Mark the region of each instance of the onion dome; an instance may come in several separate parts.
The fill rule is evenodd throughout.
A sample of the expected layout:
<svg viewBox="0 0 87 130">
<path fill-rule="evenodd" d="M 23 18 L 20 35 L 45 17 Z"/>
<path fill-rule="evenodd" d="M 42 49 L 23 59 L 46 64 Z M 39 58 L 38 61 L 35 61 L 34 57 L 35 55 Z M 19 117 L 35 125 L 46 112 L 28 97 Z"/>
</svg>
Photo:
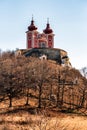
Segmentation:
<svg viewBox="0 0 87 130">
<path fill-rule="evenodd" d="M 53 32 L 53 31 L 50 27 L 49 21 L 48 19 L 46 29 L 42 31 L 46 34 L 49 34 Z"/>
<path fill-rule="evenodd" d="M 34 24 L 34 21 L 32 16 L 31 24 L 32 25 L 28 26 L 28 30 L 30 31 L 37 30 L 37 28 Z"/>
</svg>

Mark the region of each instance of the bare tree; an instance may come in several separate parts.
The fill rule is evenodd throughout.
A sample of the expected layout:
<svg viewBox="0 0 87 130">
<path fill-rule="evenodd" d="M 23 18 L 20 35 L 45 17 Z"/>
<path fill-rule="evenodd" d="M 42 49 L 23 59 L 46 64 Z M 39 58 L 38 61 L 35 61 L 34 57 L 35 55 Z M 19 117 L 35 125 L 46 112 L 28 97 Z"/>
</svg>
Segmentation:
<svg viewBox="0 0 87 130">
<path fill-rule="evenodd" d="M 4 96 L 8 98 L 9 102 L 9 107 L 12 107 L 12 99 L 19 96 L 21 91 L 21 88 L 19 82 L 21 81 L 20 76 L 18 73 L 20 73 L 21 71 L 21 70 L 20 68 L 20 72 L 18 72 L 18 69 L 17 68 L 19 67 L 17 61 L 14 56 L 11 56 L 11 57 L 7 55 L 7 59 L 6 56 L 1 58 L 3 59 L 2 62 L 1 69 L 1 73 L 0 74 L 2 78 L 1 81 L 3 85 L 3 94 L 6 95 Z"/>
<path fill-rule="evenodd" d="M 41 108 L 42 98 L 42 94 L 45 86 L 46 80 L 48 80 L 50 70 L 48 64 L 47 65 L 47 61 L 44 60 L 42 61 L 39 60 L 39 61 L 35 63 L 35 75 L 34 73 L 35 77 L 35 82 L 38 88 L 38 93 L 39 91 L 38 98 L 38 107 Z"/>
</svg>

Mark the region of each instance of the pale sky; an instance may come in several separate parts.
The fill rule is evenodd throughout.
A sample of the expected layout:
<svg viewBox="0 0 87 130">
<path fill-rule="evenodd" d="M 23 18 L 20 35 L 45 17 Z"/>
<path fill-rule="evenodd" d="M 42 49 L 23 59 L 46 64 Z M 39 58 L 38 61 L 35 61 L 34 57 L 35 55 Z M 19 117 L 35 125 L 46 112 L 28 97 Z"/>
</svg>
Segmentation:
<svg viewBox="0 0 87 130">
<path fill-rule="evenodd" d="M 25 32 L 27 31 L 27 28 L 30 24 L 32 16 L 32 13 L 34 18 L 35 24 L 38 28 L 38 31 L 41 32 L 45 29 L 47 21 L 47 18 L 49 18 L 49 21 L 50 25 L 54 32 L 55 36 L 55 48 L 59 48 L 67 51 L 71 62 L 73 67 L 79 69 L 85 66 L 87 66 L 87 58 L 86 60 L 87 52 L 87 0 L 0 0 L 0 47 L 3 51 L 6 50 L 14 50 L 17 48 L 21 49 L 25 49 L 26 47 L 26 36 Z"/>
</svg>

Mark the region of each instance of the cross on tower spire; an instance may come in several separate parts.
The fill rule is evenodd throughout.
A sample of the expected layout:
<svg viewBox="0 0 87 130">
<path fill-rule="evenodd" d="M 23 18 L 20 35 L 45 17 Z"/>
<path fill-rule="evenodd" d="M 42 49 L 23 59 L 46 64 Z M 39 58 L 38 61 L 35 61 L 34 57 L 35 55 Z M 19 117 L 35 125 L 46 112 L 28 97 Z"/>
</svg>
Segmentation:
<svg viewBox="0 0 87 130">
<path fill-rule="evenodd" d="M 31 31 L 37 30 L 37 28 L 34 24 L 33 15 L 32 16 L 31 24 L 32 25 L 28 26 L 28 30 Z"/>
<path fill-rule="evenodd" d="M 47 18 L 47 24 L 49 24 L 49 18 Z"/>
</svg>

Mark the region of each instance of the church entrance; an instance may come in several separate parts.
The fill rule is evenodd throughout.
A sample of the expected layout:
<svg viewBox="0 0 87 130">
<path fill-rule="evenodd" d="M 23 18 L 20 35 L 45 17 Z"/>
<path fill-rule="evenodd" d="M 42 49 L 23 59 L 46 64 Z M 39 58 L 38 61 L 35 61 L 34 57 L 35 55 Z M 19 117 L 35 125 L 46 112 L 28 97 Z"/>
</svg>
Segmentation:
<svg viewBox="0 0 87 130">
<path fill-rule="evenodd" d="M 46 48 L 47 47 L 45 42 L 40 42 L 39 45 L 40 48 Z"/>
</svg>

